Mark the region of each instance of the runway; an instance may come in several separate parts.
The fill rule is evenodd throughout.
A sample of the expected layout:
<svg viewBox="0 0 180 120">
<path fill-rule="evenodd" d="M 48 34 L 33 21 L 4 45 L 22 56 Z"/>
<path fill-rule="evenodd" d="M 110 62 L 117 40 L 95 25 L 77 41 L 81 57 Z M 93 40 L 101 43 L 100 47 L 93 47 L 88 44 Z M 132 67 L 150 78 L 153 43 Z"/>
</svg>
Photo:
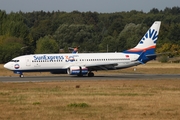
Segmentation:
<svg viewBox="0 0 180 120">
<path fill-rule="evenodd" d="M 69 76 L 66 75 L 62 76 L 44 76 L 25 76 L 24 78 L 14 77 L 0 77 L 0 82 L 43 82 L 58 81 L 75 80 L 165 80 L 180 79 L 180 74 L 119 74 L 115 74 L 111 75 L 98 75 L 94 77 L 90 77 L 84 76 L 86 77 Z"/>
</svg>

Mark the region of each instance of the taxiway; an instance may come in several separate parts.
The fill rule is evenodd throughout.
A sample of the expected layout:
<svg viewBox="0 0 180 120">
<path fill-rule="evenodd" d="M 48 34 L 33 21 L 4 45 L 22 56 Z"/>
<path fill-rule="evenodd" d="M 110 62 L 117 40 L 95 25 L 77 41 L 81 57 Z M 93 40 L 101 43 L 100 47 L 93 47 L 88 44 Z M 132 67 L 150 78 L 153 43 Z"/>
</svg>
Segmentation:
<svg viewBox="0 0 180 120">
<path fill-rule="evenodd" d="M 118 75 L 115 74 L 111 75 L 98 75 L 94 77 L 86 77 L 68 76 L 66 75 L 62 76 L 25 76 L 24 78 L 14 77 L 0 77 L 0 82 L 46 82 L 57 81 L 74 80 L 161 80 L 176 79 L 180 79 L 180 74 L 126 74 L 122 75 L 116 74 Z"/>
</svg>

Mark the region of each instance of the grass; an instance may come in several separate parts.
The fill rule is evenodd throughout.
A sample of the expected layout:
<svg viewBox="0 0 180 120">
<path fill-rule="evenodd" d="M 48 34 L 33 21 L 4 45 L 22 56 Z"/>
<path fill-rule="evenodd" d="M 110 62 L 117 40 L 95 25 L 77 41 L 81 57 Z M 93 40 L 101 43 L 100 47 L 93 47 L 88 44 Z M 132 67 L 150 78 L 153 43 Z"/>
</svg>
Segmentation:
<svg viewBox="0 0 180 120">
<path fill-rule="evenodd" d="M 90 106 L 86 103 L 73 103 L 66 105 L 69 107 L 78 107 L 83 108 L 88 107 Z"/>
<path fill-rule="evenodd" d="M 178 77 L 177 80 L 123 80 L 119 81 L 114 80 L 106 81 L 108 80 L 92 81 L 80 81 L 82 80 L 74 81 L 51 82 L 27 83 L 0 83 L 0 108 L 1 114 L 0 119 L 11 119 L 15 120 L 24 119 L 32 119 L 36 120 L 41 119 L 48 120 L 46 119 L 81 120 L 110 120 L 117 120 L 122 119 L 127 120 L 131 119 L 135 120 L 144 119 L 162 119 L 166 120 L 173 119 L 180 119 L 180 83 Z M 80 88 L 76 88 L 76 85 L 80 85 Z"/>
<path fill-rule="evenodd" d="M 40 120 L 38 119 L 47 120 L 51 119 L 76 120 L 117 120 L 121 119 L 126 120 L 137 120 L 141 119 L 152 120 L 157 120 L 162 119 L 164 120 L 175 119 L 175 120 L 180 118 L 180 81 L 179 83 L 180 78 L 165 80 L 150 80 L 150 77 L 149 80 L 109 80 L 87 81 L 79 80 L 55 82 L 39 82 L 35 83 L 31 82 L 23 83 L 0 83 L 0 119 L 7 120 L 14 120 L 27 119 Z M 130 74 L 134 73 L 147 74 L 180 74 L 180 68 L 179 64 L 167 64 L 153 63 L 149 63 L 145 65 L 141 65 L 136 67 L 136 71 L 132 68 L 114 71 L 101 71 L 94 74 Z M 18 76 L 10 71 L 4 69 L 2 65 L 0 65 L 0 76 Z M 25 73 L 25 76 L 37 76 L 52 75 L 47 73 Z"/>
</svg>

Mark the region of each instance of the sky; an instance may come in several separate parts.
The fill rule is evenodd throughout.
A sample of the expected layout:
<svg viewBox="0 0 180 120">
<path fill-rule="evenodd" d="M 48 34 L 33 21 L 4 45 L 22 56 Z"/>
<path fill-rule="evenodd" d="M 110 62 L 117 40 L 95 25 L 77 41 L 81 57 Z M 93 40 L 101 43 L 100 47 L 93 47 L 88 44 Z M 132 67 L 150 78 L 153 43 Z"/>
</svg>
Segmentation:
<svg viewBox="0 0 180 120">
<path fill-rule="evenodd" d="M 153 8 L 156 8 L 160 10 L 164 10 L 166 7 L 170 7 L 171 8 L 175 6 L 178 7 L 176 6 L 180 7 L 180 0 L 0 0 L 0 10 L 4 10 L 8 13 L 12 12 L 16 12 L 20 11 L 25 12 L 40 11 L 42 10 L 47 12 L 48 10 L 49 12 L 56 11 L 60 11 L 71 12 L 75 10 L 82 12 L 86 12 L 88 11 L 102 13 L 109 13 L 118 12 L 135 10 L 139 11 L 148 12 Z"/>
</svg>

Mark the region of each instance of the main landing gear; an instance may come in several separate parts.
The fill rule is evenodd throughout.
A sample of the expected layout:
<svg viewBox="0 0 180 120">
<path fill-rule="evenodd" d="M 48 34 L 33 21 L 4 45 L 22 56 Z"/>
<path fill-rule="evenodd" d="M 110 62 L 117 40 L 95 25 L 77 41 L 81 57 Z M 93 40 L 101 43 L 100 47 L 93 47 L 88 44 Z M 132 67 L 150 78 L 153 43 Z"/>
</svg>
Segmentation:
<svg viewBox="0 0 180 120">
<path fill-rule="evenodd" d="M 91 71 L 89 72 L 88 72 L 87 76 L 90 77 L 94 77 L 94 73 Z M 79 74 L 76 76 L 80 77 L 83 77 L 83 74 Z"/>
<path fill-rule="evenodd" d="M 90 71 L 88 74 L 88 77 L 94 77 L 94 73 Z"/>
</svg>

